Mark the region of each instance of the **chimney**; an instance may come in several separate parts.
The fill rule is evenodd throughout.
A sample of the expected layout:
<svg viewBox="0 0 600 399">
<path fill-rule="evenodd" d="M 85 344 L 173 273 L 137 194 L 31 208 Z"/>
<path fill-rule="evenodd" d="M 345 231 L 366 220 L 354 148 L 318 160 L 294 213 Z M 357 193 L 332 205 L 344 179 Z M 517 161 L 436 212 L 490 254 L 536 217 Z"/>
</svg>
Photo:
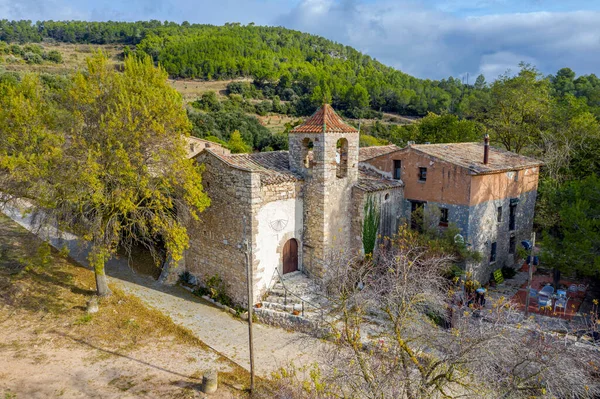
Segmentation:
<svg viewBox="0 0 600 399">
<path fill-rule="evenodd" d="M 489 136 L 487 133 L 484 137 L 484 158 L 483 162 L 484 164 L 488 164 L 489 156 Z"/>
</svg>

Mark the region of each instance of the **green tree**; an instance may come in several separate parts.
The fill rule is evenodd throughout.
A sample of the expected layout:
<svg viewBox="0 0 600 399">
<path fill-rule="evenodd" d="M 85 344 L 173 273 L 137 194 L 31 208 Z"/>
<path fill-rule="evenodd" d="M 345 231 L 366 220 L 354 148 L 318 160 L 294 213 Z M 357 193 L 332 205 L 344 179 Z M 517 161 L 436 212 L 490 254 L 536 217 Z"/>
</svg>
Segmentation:
<svg viewBox="0 0 600 399">
<path fill-rule="evenodd" d="M 246 153 L 251 151 L 252 147 L 245 143 L 239 131 L 235 130 L 231 135 L 229 140 L 227 144 L 228 148 L 230 149 L 232 153 Z"/>
<path fill-rule="evenodd" d="M 517 76 L 510 76 L 507 72 L 492 84 L 490 104 L 488 111 L 477 114 L 478 119 L 484 124 L 489 131 L 492 140 L 501 144 L 509 151 L 520 153 L 527 145 L 538 139 L 550 112 L 550 97 L 548 81 L 543 79 L 538 71 L 531 65 L 520 63 L 521 70 Z"/>
<path fill-rule="evenodd" d="M 62 158 L 62 146 L 64 139 L 62 135 L 56 133 L 57 119 L 60 113 L 53 103 L 47 101 L 47 91 L 37 75 L 26 74 L 20 82 L 16 80 L 0 80 L 0 202 L 5 202 L 14 197 L 38 198 L 41 204 L 45 204 L 47 193 L 50 188 L 51 166 Z"/>
<path fill-rule="evenodd" d="M 569 94 L 575 94 L 575 72 L 568 68 L 562 68 L 557 72 L 556 76 L 550 77 L 551 85 L 554 92 L 557 96 L 563 96 Z"/>
<path fill-rule="evenodd" d="M 90 244 L 88 260 L 95 271 L 98 295 L 110 294 L 103 266 L 115 253 L 119 247 L 127 248 L 136 242 L 152 249 L 164 243 L 167 253 L 177 262 L 188 245 L 188 237 L 183 222 L 188 217 L 197 218 L 197 213 L 209 205 L 209 200 L 202 190 L 200 170 L 186 157 L 185 138 L 190 128 L 181 97 L 168 83 L 166 71 L 154 67 L 150 58 L 126 58 L 123 73 L 116 72 L 103 54 L 99 53 L 88 60 L 87 71 L 78 73 L 65 101 L 71 113 L 72 125 L 66 137 L 62 160 L 54 165 L 54 178 L 48 203 L 52 205 L 47 211 L 58 220 L 60 226 L 75 233 Z"/>
<path fill-rule="evenodd" d="M 543 232 L 541 261 L 555 269 L 555 285 L 560 277 L 560 272 L 576 271 L 585 275 L 594 275 L 600 271 L 600 177 L 593 174 L 581 180 L 569 181 L 560 185 L 545 183 L 541 188 L 543 199 L 545 206 L 538 216 L 538 222 L 543 226 Z"/>
</svg>

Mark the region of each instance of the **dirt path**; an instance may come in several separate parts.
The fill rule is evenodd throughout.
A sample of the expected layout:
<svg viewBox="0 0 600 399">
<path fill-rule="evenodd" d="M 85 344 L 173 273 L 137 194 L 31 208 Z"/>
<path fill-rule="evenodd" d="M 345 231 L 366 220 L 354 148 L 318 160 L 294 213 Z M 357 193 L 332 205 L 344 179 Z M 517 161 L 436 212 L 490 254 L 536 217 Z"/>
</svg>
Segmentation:
<svg viewBox="0 0 600 399">
<path fill-rule="evenodd" d="M 247 324 L 197 297 L 180 287 L 172 287 L 161 285 L 149 277 L 133 273 L 125 259 L 113 259 L 107 263 L 107 274 L 110 278 L 110 282 L 120 285 L 125 292 L 136 296 L 146 304 L 171 317 L 175 323 L 190 329 L 204 343 L 244 368 L 249 369 L 248 340 Z M 256 374 L 267 377 L 273 372 L 292 361 L 296 365 L 305 365 L 318 361 L 323 342 L 301 333 L 291 332 L 265 325 L 255 324 L 254 338 Z M 71 257 L 81 264 L 87 267 L 86 250 L 80 246 L 75 236 L 67 234 L 60 240 L 55 229 L 46 228 L 37 234 L 60 250 L 65 244 L 70 250 Z M 28 230 L 32 231 L 32 223 L 29 217 L 24 218 L 14 210 L 4 210 L 6 214 Z"/>
</svg>

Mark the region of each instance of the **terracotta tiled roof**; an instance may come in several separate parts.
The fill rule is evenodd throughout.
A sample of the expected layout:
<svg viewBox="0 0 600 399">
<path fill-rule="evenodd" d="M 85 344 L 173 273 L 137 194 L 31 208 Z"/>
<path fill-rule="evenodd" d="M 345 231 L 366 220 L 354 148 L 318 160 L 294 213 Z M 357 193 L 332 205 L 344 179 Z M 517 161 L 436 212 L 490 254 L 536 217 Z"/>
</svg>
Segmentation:
<svg viewBox="0 0 600 399">
<path fill-rule="evenodd" d="M 483 164 L 484 151 L 484 147 L 483 143 L 476 143 L 423 144 L 421 145 L 411 145 L 405 149 L 413 149 L 426 154 L 471 170 L 475 174 L 480 174 L 495 173 L 532 167 L 543 165 L 543 162 L 533 158 L 522 156 L 512 152 L 496 148 L 490 146 L 489 153 L 489 160 L 488 164 Z"/>
<path fill-rule="evenodd" d="M 220 157 L 226 162 L 235 167 L 241 168 L 250 171 L 260 173 L 261 181 L 261 185 L 265 185 L 301 180 L 301 177 L 295 174 L 289 170 L 289 159 L 287 151 L 273 151 L 269 152 L 242 154 L 233 154 L 228 156 Z"/>
<path fill-rule="evenodd" d="M 370 173 L 366 170 L 361 168 L 359 172 L 359 177 L 358 181 L 355 186 L 357 188 L 364 191 L 370 192 L 393 189 L 404 187 L 404 183 L 400 180 L 396 180 L 384 179 L 377 175 Z"/>
<path fill-rule="evenodd" d="M 400 150 L 401 148 L 393 144 L 391 145 L 380 146 L 364 147 L 359 148 L 359 162 L 361 162 L 380 156 L 388 154 L 392 152 Z"/>
<path fill-rule="evenodd" d="M 340 116 L 336 114 L 332 107 L 328 104 L 325 104 L 320 108 L 301 125 L 294 128 L 290 133 L 319 133 L 323 132 L 338 133 L 350 133 L 359 132 L 355 128 L 345 123 Z"/>
</svg>

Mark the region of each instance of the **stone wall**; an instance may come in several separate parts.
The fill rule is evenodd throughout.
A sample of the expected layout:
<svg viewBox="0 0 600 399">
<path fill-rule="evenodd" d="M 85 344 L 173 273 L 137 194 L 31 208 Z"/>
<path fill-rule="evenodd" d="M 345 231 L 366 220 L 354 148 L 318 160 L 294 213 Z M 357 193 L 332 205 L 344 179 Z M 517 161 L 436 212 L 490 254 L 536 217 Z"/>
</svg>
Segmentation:
<svg viewBox="0 0 600 399">
<path fill-rule="evenodd" d="M 223 160 L 205 150 L 197 157 L 198 163 L 206 165 L 203 175 L 203 186 L 211 200 L 211 204 L 200 216 L 200 220 L 189 222 L 190 247 L 185 253 L 185 268 L 202 282 L 215 275 L 220 275 L 228 288 L 228 293 L 235 302 L 247 303 L 245 256 L 241 250 L 244 237 L 244 218 L 245 216 L 247 236 L 251 246 L 253 245 L 252 235 L 253 227 L 252 203 L 254 198 L 259 198 L 260 182 L 259 174 L 231 167 Z"/>
<path fill-rule="evenodd" d="M 282 182 L 277 184 L 261 185 L 260 173 L 233 166 L 210 151 L 205 151 L 198 156 L 197 161 L 205 166 L 203 181 L 205 189 L 211 200 L 211 206 L 200 214 L 200 220 L 189 222 L 190 246 L 185 256 L 185 268 L 202 282 L 211 277 L 218 274 L 226 284 L 230 296 L 236 303 L 245 304 L 247 295 L 245 258 L 242 245 L 244 238 L 244 217 L 253 273 L 253 291 L 254 301 L 258 301 L 262 295 L 271 284 L 277 268 L 282 272 L 282 251 L 286 241 L 293 238 L 297 240 L 299 245 L 299 268 L 302 267 L 303 204 L 301 196 L 302 182 L 298 181 Z"/>
<path fill-rule="evenodd" d="M 363 222 L 365 215 L 365 206 L 368 198 L 372 198 L 379 208 L 380 212 L 380 223 L 378 233 L 381 237 L 378 241 L 380 244 L 385 237 L 391 237 L 397 233 L 399 227 L 402 222 L 404 213 L 403 198 L 403 189 L 399 188 L 369 192 L 363 190 L 356 187 L 352 190 L 351 247 L 364 256 L 364 251 L 362 239 L 362 232 Z"/>
<path fill-rule="evenodd" d="M 516 259 L 514 254 L 509 253 L 510 236 L 514 236 L 516 249 L 520 246 L 520 241 L 531 238 L 531 236 L 537 191 L 530 191 L 513 198 L 498 199 L 484 202 L 471 207 L 469 217 L 469 231 L 467 241 L 472 244 L 472 248 L 482 254 L 483 258 L 479 264 L 472 263 L 467 266 L 474 274 L 475 278 L 482 282 L 488 282 L 491 272 L 504 266 L 514 266 Z M 509 216 L 511 200 L 515 202 L 517 200 L 514 231 L 509 229 Z M 497 242 L 495 263 L 490 261 L 492 242 Z M 497 208 L 502 206 L 502 221 L 497 223 Z"/>
<path fill-rule="evenodd" d="M 358 159 L 359 137 L 358 132 L 348 133 L 290 133 L 289 137 L 290 155 L 290 165 L 291 169 L 305 176 L 304 199 L 304 227 L 303 258 L 304 270 L 309 274 L 319 276 L 323 274 L 325 266 L 325 261 L 330 251 L 340 248 L 349 248 L 352 242 L 351 225 L 352 188 L 358 178 Z M 337 164 L 339 160 L 337 145 L 338 139 L 346 139 L 348 143 L 347 158 L 347 172 L 344 177 L 337 177 Z M 309 168 L 305 167 L 303 158 L 306 153 L 305 143 L 307 138 L 313 142 L 312 161 Z"/>
</svg>

